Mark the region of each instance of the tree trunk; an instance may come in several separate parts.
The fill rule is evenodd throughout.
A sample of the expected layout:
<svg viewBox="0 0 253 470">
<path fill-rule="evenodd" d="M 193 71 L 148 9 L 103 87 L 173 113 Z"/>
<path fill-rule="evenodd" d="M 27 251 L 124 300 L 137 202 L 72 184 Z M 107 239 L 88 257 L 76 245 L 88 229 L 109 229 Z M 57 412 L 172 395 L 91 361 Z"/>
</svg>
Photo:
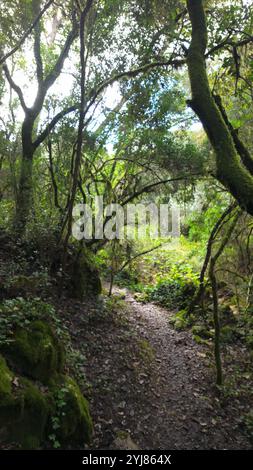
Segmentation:
<svg viewBox="0 0 253 470">
<path fill-rule="evenodd" d="M 32 107 L 27 107 L 22 90 L 14 81 L 6 64 L 3 65 L 3 70 L 11 88 L 17 93 L 21 105 L 25 114 L 25 118 L 22 125 L 22 154 L 21 165 L 17 198 L 16 214 L 14 222 L 14 228 L 19 235 L 23 235 L 30 211 L 32 202 L 32 193 L 33 187 L 32 180 L 33 160 L 35 151 L 44 140 L 48 137 L 49 133 L 63 116 L 76 109 L 76 106 L 70 107 L 55 115 L 51 122 L 39 135 L 34 136 L 34 125 L 41 112 L 48 90 L 55 82 L 61 73 L 65 59 L 68 55 L 71 46 L 77 35 L 78 29 L 76 21 L 73 16 L 72 28 L 69 32 L 62 48 L 54 64 L 47 75 L 45 77 L 41 49 L 41 28 L 40 19 L 46 9 L 53 3 L 49 1 L 44 8 L 40 11 L 40 0 L 33 0 L 32 7 L 37 19 L 32 28 L 34 31 L 34 57 L 36 65 L 38 91 Z M 88 0 L 89 5 L 93 3 L 93 0 Z"/>
<path fill-rule="evenodd" d="M 209 274 L 211 283 L 213 300 L 213 317 L 215 333 L 214 342 L 214 352 L 216 368 L 216 385 L 222 385 L 223 381 L 222 367 L 220 347 L 220 330 L 219 311 L 216 276 L 215 275 L 215 262 L 212 258 L 210 264 L 210 269 Z"/>
<path fill-rule="evenodd" d="M 189 105 L 198 116 L 205 130 L 214 149 L 216 157 L 216 177 L 230 192 L 236 199 L 242 208 L 246 210 L 249 214 L 253 215 L 253 178 L 241 161 L 236 149 L 231 133 L 220 112 L 211 93 L 206 69 L 205 58 L 205 54 L 207 43 L 207 31 L 206 18 L 202 0 L 186 0 L 192 26 L 192 38 L 190 47 L 188 51 L 187 60 L 190 81 L 192 92 L 192 100 L 188 102 Z"/>
<path fill-rule="evenodd" d="M 14 224 L 15 222 L 15 230 L 21 235 L 24 231 L 26 224 L 30 211 L 32 203 L 32 196 L 33 186 L 32 182 L 33 164 L 33 158 L 35 150 L 32 141 L 32 135 L 34 123 L 34 118 L 30 115 L 26 115 L 22 127 L 22 148 L 23 152 L 22 155 L 20 172 L 18 192 L 17 199 L 16 214 Z"/>
</svg>

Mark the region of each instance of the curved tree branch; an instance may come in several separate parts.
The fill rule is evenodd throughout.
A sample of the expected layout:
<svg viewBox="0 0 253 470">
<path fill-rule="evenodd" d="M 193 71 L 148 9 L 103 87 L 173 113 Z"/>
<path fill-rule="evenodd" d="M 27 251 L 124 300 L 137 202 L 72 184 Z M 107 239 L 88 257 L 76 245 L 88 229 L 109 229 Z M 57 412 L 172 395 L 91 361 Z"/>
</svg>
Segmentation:
<svg viewBox="0 0 253 470">
<path fill-rule="evenodd" d="M 192 100 L 188 102 L 189 105 L 198 116 L 205 130 L 214 149 L 216 158 L 216 177 L 230 192 L 236 199 L 242 208 L 253 216 L 253 177 L 244 166 L 240 159 L 230 132 L 214 99 L 211 93 L 206 68 L 205 57 L 205 53 L 207 45 L 207 31 L 206 18 L 203 4 L 203 0 L 187 0 L 188 9 L 192 26 L 192 38 L 187 57 L 187 62 L 192 93 Z"/>
<path fill-rule="evenodd" d="M 240 139 L 237 132 L 232 125 L 228 118 L 225 108 L 223 107 L 221 97 L 215 94 L 214 98 L 217 105 L 221 113 L 223 118 L 229 129 L 234 142 L 234 144 L 238 153 L 239 154 L 244 165 L 250 173 L 252 176 L 253 174 L 253 160 L 248 150 Z"/>
<path fill-rule="evenodd" d="M 21 89 L 14 81 L 11 76 L 8 66 L 5 63 L 3 66 L 3 70 L 5 74 L 7 80 L 11 88 L 15 91 L 19 98 L 21 106 L 26 114 L 28 112 L 28 108 L 26 105 L 24 98 L 23 93 Z"/>
<path fill-rule="evenodd" d="M 54 117 L 50 122 L 40 134 L 34 142 L 33 145 L 35 149 L 48 137 L 50 133 L 61 119 L 67 115 L 77 110 L 79 106 L 77 105 L 73 105 L 63 110 L 54 116 Z"/>
</svg>

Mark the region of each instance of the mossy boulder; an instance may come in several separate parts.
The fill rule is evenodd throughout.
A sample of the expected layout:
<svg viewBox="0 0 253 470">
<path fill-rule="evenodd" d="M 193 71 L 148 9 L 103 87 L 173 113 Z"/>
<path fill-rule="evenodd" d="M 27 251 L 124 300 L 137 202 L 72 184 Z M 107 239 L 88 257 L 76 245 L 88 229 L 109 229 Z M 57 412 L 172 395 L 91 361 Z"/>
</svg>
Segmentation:
<svg viewBox="0 0 253 470">
<path fill-rule="evenodd" d="M 50 407 L 46 399 L 39 389 L 29 380 L 15 376 L 8 367 L 4 358 L 0 355 L 0 432 L 3 440 L 15 442 L 23 449 L 33 449 L 38 448 L 45 436 L 45 432 L 49 414 Z"/>
<path fill-rule="evenodd" d="M 46 428 L 50 411 L 50 403 L 47 398 L 32 382 L 27 379 L 20 379 L 22 397 L 23 399 L 23 410 L 21 420 L 17 423 L 10 426 L 10 436 L 17 442 L 21 443 L 22 448 L 29 449 L 37 449 L 46 437 Z"/>
<path fill-rule="evenodd" d="M 58 428 L 54 431 L 60 443 L 74 443 L 82 445 L 82 444 L 90 442 L 92 433 L 92 420 L 90 414 L 88 401 L 84 398 L 78 385 L 70 376 L 61 376 L 53 385 L 52 389 L 55 405 L 55 409 L 52 417 L 58 421 Z"/>
<path fill-rule="evenodd" d="M 54 443 L 50 435 L 55 434 L 60 445 L 68 445 L 83 444 L 90 441 L 92 430 L 92 422 L 89 411 L 89 406 L 76 382 L 70 377 L 63 374 L 65 358 L 64 348 L 49 323 L 41 320 L 26 320 L 25 325 L 20 321 L 9 330 L 13 333 L 7 336 L 5 341 L 1 342 L 0 367 L 0 433 L 1 441 L 13 443 L 17 448 L 30 449 L 36 449 L 42 446 L 46 442 Z"/>
<path fill-rule="evenodd" d="M 23 401 L 21 396 L 13 394 L 12 385 L 14 376 L 8 367 L 4 358 L 0 354 L 0 428 L 1 430 L 14 420 L 14 419 L 19 420 L 23 409 Z"/>
<path fill-rule="evenodd" d="M 16 370 L 23 375 L 36 379 L 44 383 L 48 383 L 51 377 L 57 372 L 61 372 L 63 368 L 64 356 L 63 348 L 51 329 L 50 325 L 42 321 L 38 320 L 30 323 L 26 329 L 19 327 L 15 331 L 11 342 L 4 346 L 4 352 L 11 363 Z"/>
<path fill-rule="evenodd" d="M 18 376 L 10 370 L 4 358 L 0 354 L 0 434 L 2 442 L 11 442 L 23 449 L 38 449 L 49 437 L 53 432 L 62 446 L 65 444 L 71 445 L 78 444 L 82 445 L 86 443 L 90 442 L 92 433 L 92 421 L 89 410 L 89 405 L 87 401 L 83 396 L 79 387 L 75 381 L 70 377 L 61 375 L 55 376 L 50 385 L 41 391 L 35 383 L 26 378 Z M 57 423 L 57 429 L 53 428 L 56 421 Z"/>
<path fill-rule="evenodd" d="M 79 300 L 100 295 L 102 291 L 102 286 L 98 271 L 91 259 L 89 259 L 89 255 L 84 251 L 77 257 L 70 267 L 70 295 L 74 298 Z"/>
</svg>

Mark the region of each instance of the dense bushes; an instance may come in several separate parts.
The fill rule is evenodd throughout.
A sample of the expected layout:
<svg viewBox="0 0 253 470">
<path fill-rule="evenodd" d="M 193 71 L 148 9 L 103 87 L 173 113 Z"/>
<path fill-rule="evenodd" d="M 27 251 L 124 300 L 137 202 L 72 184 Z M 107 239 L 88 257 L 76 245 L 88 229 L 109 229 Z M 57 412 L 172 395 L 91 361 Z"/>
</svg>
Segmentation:
<svg viewBox="0 0 253 470">
<path fill-rule="evenodd" d="M 147 290 L 148 300 L 154 301 L 167 308 L 172 309 L 182 309 L 186 307 L 194 294 L 196 288 L 196 284 L 192 280 L 184 279 L 173 279 L 161 281 L 153 288 L 148 288 Z"/>
<path fill-rule="evenodd" d="M 196 290 L 198 283 L 198 276 L 190 266 L 179 263 L 170 267 L 166 276 L 164 274 L 156 276 L 157 282 L 153 285 L 147 285 L 142 288 L 143 294 L 139 300 L 158 302 L 157 303 L 169 309 L 175 309 L 180 310 L 186 308 L 191 300 Z"/>
</svg>

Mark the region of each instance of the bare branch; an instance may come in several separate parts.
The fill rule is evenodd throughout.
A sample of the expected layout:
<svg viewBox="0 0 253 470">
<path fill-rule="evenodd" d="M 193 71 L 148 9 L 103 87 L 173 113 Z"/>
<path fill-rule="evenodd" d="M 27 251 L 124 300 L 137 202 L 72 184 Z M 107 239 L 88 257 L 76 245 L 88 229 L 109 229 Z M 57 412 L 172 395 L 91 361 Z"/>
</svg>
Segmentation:
<svg viewBox="0 0 253 470">
<path fill-rule="evenodd" d="M 3 70 L 8 81 L 12 89 L 16 92 L 18 96 L 22 107 L 26 114 L 28 112 L 28 108 L 25 103 L 23 93 L 20 87 L 16 84 L 12 78 L 9 70 L 7 65 L 5 63 L 3 66 Z"/>
<path fill-rule="evenodd" d="M 214 46 L 205 54 L 205 58 L 207 58 L 214 54 L 216 52 L 224 48 L 229 47 L 235 48 L 243 46 L 253 42 L 253 36 L 250 36 L 244 39 L 242 39 L 236 42 L 230 40 L 230 35 L 220 43 Z"/>
<path fill-rule="evenodd" d="M 42 143 L 54 128 L 59 121 L 64 117 L 69 114 L 77 110 L 79 106 L 77 105 L 73 105 L 63 110 L 54 116 L 54 117 L 51 121 L 41 133 L 34 142 L 33 144 L 35 149 Z"/>
<path fill-rule="evenodd" d="M 142 73 L 148 72 L 150 70 L 160 67 L 166 67 L 171 66 L 178 67 L 184 64 L 186 60 L 180 59 L 174 59 L 173 55 L 166 61 L 162 61 L 152 62 L 131 70 L 126 71 L 116 74 L 104 81 L 99 84 L 96 90 L 91 91 L 90 96 L 90 101 L 85 110 L 85 116 L 89 110 L 94 103 L 97 98 L 107 87 L 111 85 L 115 82 L 120 80 L 123 78 L 133 78 L 137 76 Z"/>
<path fill-rule="evenodd" d="M 160 248 L 161 248 L 162 244 L 160 244 L 156 246 L 151 248 L 151 249 L 146 250 L 137 254 L 131 258 L 126 261 L 120 268 L 121 269 L 117 270 L 117 274 L 124 270 L 127 265 L 131 263 L 138 258 L 145 255 L 150 253 Z"/>
<path fill-rule="evenodd" d="M 151 192 L 153 189 L 162 184 L 164 184 L 178 181 L 190 179 L 192 177 L 199 176 L 203 176 L 203 174 L 201 173 L 197 173 L 195 174 L 187 175 L 183 175 L 175 178 L 158 181 L 154 183 L 148 185 L 137 191 L 130 196 L 123 203 L 122 201 L 122 205 L 126 205 L 127 204 L 142 194 Z"/>
<path fill-rule="evenodd" d="M 65 60 L 68 55 L 71 46 L 73 42 L 76 38 L 78 33 L 78 30 L 77 25 L 74 24 L 70 32 L 69 32 L 64 45 L 58 58 L 53 68 L 46 78 L 45 79 L 43 83 L 45 89 L 48 90 L 54 83 L 60 74 Z"/>
</svg>

